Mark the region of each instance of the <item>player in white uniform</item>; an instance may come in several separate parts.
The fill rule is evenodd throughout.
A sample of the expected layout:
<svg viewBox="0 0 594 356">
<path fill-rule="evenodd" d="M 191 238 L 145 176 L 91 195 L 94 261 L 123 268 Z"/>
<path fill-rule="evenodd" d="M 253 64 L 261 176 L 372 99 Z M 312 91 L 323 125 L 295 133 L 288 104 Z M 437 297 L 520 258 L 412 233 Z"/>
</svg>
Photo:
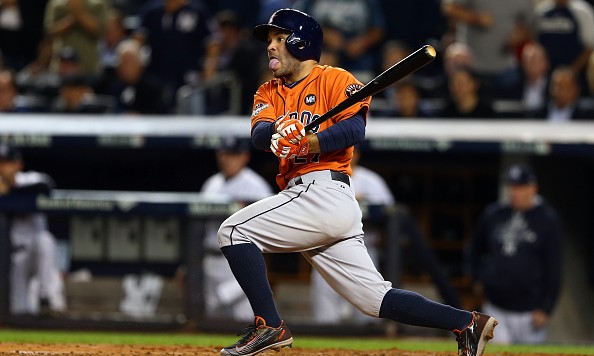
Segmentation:
<svg viewBox="0 0 594 356">
<path fill-rule="evenodd" d="M 212 317 L 227 317 L 244 321 L 253 319 L 253 313 L 248 300 L 233 275 L 226 260 L 220 251 L 217 236 L 217 231 L 222 221 L 209 221 L 207 224 L 204 242 L 205 255 L 203 261 L 206 316 Z M 207 194 L 225 195 L 235 201 L 250 203 L 264 198 L 273 195 L 273 191 L 265 179 L 247 166 L 251 157 L 249 140 L 244 140 L 228 137 L 223 140 L 216 154 L 217 162 L 220 171 L 207 179 L 202 187 L 201 192 Z"/>
<path fill-rule="evenodd" d="M 14 314 L 37 314 L 42 306 L 46 311 L 63 312 L 66 307 L 65 297 L 63 291 L 63 283 L 57 263 L 56 256 L 56 242 L 54 236 L 48 231 L 46 217 L 43 213 L 20 214 L 14 213 L 11 222 L 10 235 L 12 247 L 10 273 L 10 311 Z M 47 194 L 54 186 L 53 180 L 46 174 L 30 171 L 22 173 L 23 165 L 22 156 L 18 150 L 3 143 L 0 147 L 0 194 Z M 32 287 L 37 283 L 37 288 Z"/>
<path fill-rule="evenodd" d="M 313 312 L 316 322 L 334 324 L 345 322 L 362 323 L 373 323 L 379 321 L 379 319 L 368 316 L 359 311 L 331 288 L 316 270 L 312 269 L 311 291 Z M 351 180 L 356 190 L 356 200 L 371 205 L 393 205 L 395 201 L 393 195 L 385 181 L 379 174 L 358 164 L 360 157 L 360 151 L 355 148 L 351 162 L 352 173 Z M 378 246 L 381 238 L 381 232 L 370 226 L 364 226 L 365 230 L 364 240 L 367 251 L 375 266 L 379 266 L 380 255 Z"/>
</svg>

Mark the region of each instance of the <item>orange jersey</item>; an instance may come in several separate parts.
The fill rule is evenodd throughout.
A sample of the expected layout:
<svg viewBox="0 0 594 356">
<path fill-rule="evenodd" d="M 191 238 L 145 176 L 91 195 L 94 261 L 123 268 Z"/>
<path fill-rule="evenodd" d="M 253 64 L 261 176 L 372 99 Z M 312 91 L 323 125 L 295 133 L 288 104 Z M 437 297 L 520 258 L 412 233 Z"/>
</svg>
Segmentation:
<svg viewBox="0 0 594 356">
<path fill-rule="evenodd" d="M 283 84 L 280 79 L 274 79 L 263 84 L 257 91 L 254 98 L 254 104 L 251 122 L 252 128 L 260 121 L 273 122 L 283 115 L 288 115 L 292 119 L 299 119 L 305 125 L 316 119 L 362 87 L 361 83 L 350 73 L 340 68 L 317 65 L 308 76 L 292 87 Z M 324 153 L 313 153 L 303 157 L 297 157 L 290 159 L 280 159 L 279 170 L 276 180 L 280 188 L 284 189 L 290 179 L 312 171 L 325 170 L 332 170 L 344 172 L 351 175 L 350 162 L 352 158 L 353 146 L 345 149 Z M 368 110 L 371 98 L 367 98 L 334 116 L 312 131 L 317 132 L 324 130 L 337 122 L 351 117 L 363 109 L 365 115 Z"/>
</svg>

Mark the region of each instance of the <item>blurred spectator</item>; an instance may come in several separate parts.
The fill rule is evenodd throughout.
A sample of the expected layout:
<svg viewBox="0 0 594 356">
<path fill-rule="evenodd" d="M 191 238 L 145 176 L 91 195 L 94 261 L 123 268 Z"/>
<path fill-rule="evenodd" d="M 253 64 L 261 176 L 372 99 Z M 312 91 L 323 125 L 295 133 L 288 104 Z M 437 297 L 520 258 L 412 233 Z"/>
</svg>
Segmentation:
<svg viewBox="0 0 594 356">
<path fill-rule="evenodd" d="M 265 179 L 249 168 L 251 141 L 247 139 L 241 139 L 233 137 L 224 137 L 216 153 L 216 158 L 219 172 L 209 177 L 204 183 L 200 192 L 206 195 L 222 196 L 243 204 L 248 204 L 273 195 L 273 191 Z M 253 319 L 253 313 L 248 300 L 240 286 L 237 282 L 225 258 L 220 250 L 217 238 L 217 232 L 222 220 L 207 221 L 204 243 L 205 256 L 203 260 L 205 300 L 207 317 L 229 317 L 234 319 L 247 321 Z"/>
<path fill-rule="evenodd" d="M 533 12 L 532 0 L 503 0 L 499 1 L 483 0 L 444 0 L 442 9 L 445 15 L 455 22 L 455 28 L 457 41 L 467 44 L 471 49 L 475 60 L 474 67 L 483 84 L 493 89 L 496 95 L 501 90 L 512 86 L 518 81 L 518 67 L 516 59 L 516 47 L 526 42 L 530 36 L 529 30 Z"/>
<path fill-rule="evenodd" d="M 472 276 L 477 294 L 484 297 L 483 312 L 488 313 L 499 321 L 497 336 L 493 341 L 500 343 L 543 343 L 546 338 L 546 326 L 556 304 L 561 285 L 562 233 L 561 224 L 555 210 L 538 195 L 537 179 L 532 169 L 526 164 L 512 165 L 507 171 L 505 178 L 507 201 L 488 206 L 478 220 L 471 246 L 471 258 Z"/>
<path fill-rule="evenodd" d="M 4 69 L 6 70 L 0 70 L 0 112 L 16 112 L 15 102 L 15 98 L 18 93 L 17 88 L 15 84 L 13 71 Z"/>
<path fill-rule="evenodd" d="M 84 67 L 79 56 L 74 48 L 67 46 L 60 49 L 57 55 L 58 59 L 57 68 L 57 74 L 61 77 L 73 75 L 85 75 Z"/>
<path fill-rule="evenodd" d="M 472 51 L 468 45 L 464 43 L 460 42 L 454 42 L 449 44 L 444 51 L 444 71 L 446 76 L 450 76 L 456 69 L 461 68 L 468 68 L 473 69 L 475 63 Z"/>
<path fill-rule="evenodd" d="M 22 89 L 25 93 L 38 95 L 50 101 L 57 98 L 61 83 L 61 78 L 77 75 L 83 75 L 83 69 L 78 56 L 72 47 L 62 47 L 57 55 L 58 61 L 57 66 L 57 70 L 51 68 L 51 63 L 53 55 L 53 48 L 52 41 L 48 38 L 44 38 L 39 45 L 39 53 L 37 59 L 28 66 L 18 73 L 16 78 L 18 87 Z"/>
<path fill-rule="evenodd" d="M 50 39 L 46 37 L 39 41 L 37 58 L 16 74 L 16 79 L 17 85 L 21 88 L 23 92 L 39 94 L 49 97 L 55 94 L 59 85 L 59 76 L 55 72 L 50 70 L 50 65 L 52 57 L 52 43 Z"/>
<path fill-rule="evenodd" d="M 168 109 L 165 96 L 161 87 L 157 81 L 149 77 L 145 72 L 145 66 L 146 56 L 141 53 L 141 49 L 138 43 L 133 40 L 125 40 L 117 47 L 117 60 L 116 77 L 109 89 L 108 93 L 117 99 L 116 112 L 132 114 L 164 114 L 168 112 Z"/>
<path fill-rule="evenodd" d="M 99 75 L 101 66 L 98 44 L 105 30 L 107 19 L 107 6 L 104 0 L 49 0 L 46 11 L 45 18 L 46 33 L 52 38 L 54 58 L 52 64 L 52 69 L 57 71 L 60 50 L 65 47 L 71 47 L 79 58 L 83 70 L 86 75 Z"/>
<path fill-rule="evenodd" d="M 451 42 L 443 51 L 442 59 L 443 71 L 442 75 L 434 80 L 433 87 L 423 93 L 425 97 L 440 98 L 447 97 L 449 92 L 448 85 L 449 79 L 452 73 L 458 68 L 463 68 L 474 69 L 474 61 L 471 49 L 467 44 L 460 42 Z"/>
<path fill-rule="evenodd" d="M 521 90 L 520 97 L 522 101 L 522 107 L 526 117 L 532 117 L 544 108 L 548 100 L 549 63 L 545 49 L 539 43 L 530 43 L 525 46 L 523 51 L 521 60 L 522 72 Z"/>
<path fill-rule="evenodd" d="M 446 105 L 441 113 L 441 117 L 450 118 L 493 118 L 495 115 L 491 102 L 485 96 L 480 94 L 479 90 L 480 84 L 479 80 L 470 69 L 464 68 L 456 68 L 450 75 L 448 86 L 450 94 Z"/>
<path fill-rule="evenodd" d="M 23 26 L 23 21 L 19 6 L 18 0 L 3 0 L 0 4 L 0 48 L 3 54 L 6 66 L 18 70 L 26 64 L 26 60 L 23 56 L 23 52 L 22 47 L 24 43 L 20 37 Z"/>
<path fill-rule="evenodd" d="M 47 102 L 42 98 L 30 98 L 30 100 L 24 100 L 22 96 L 19 96 L 19 91 L 17 86 L 15 83 L 15 75 L 13 71 L 9 69 L 0 70 L 0 112 L 9 113 L 16 113 L 39 112 L 45 111 L 47 107 Z"/>
<path fill-rule="evenodd" d="M 393 95 L 393 99 L 389 103 L 390 107 L 386 110 L 380 110 L 375 113 L 376 116 L 385 117 L 408 118 L 412 118 L 431 117 L 430 113 L 421 108 L 420 105 L 421 95 L 419 90 L 415 84 L 410 80 L 402 80 L 394 85 L 394 90 L 390 91 L 391 95 Z"/>
<path fill-rule="evenodd" d="M 557 67 L 552 73 L 550 78 L 549 91 L 550 99 L 548 105 L 539 112 L 536 116 L 552 122 L 567 122 L 578 119 L 594 119 L 594 113 L 589 110 L 583 109 L 579 106 L 580 89 L 575 72 L 569 67 Z"/>
<path fill-rule="evenodd" d="M 380 43 L 384 35 L 384 19 L 378 0 L 301 0 L 296 3 L 295 7 L 309 14 L 317 20 L 323 28 L 324 36 L 324 45 L 327 50 L 336 52 L 340 60 L 340 67 L 350 71 L 357 77 L 357 72 L 373 72 L 374 64 L 373 51 Z M 357 78 L 367 83 L 366 78 Z"/>
<path fill-rule="evenodd" d="M 430 117 L 429 113 L 425 112 L 420 106 L 420 101 L 421 97 L 418 88 L 410 81 L 404 81 L 396 84 L 395 98 L 396 106 L 396 110 L 393 116 L 401 118 L 415 118 Z"/>
<path fill-rule="evenodd" d="M 43 34 L 43 17 L 47 0 L 4 0 L 0 2 L 0 49 L 3 53 L 6 66 L 16 71 L 21 70 L 35 58 L 38 43 L 41 39 Z"/>
<path fill-rule="evenodd" d="M 113 8 L 108 10 L 106 30 L 98 44 L 99 45 L 100 61 L 103 72 L 107 69 L 114 69 L 117 64 L 117 57 L 116 48 L 126 37 L 126 32 L 123 21 L 124 19 L 122 13 Z"/>
<path fill-rule="evenodd" d="M 119 44 L 123 41 L 127 39 L 127 31 L 124 25 L 124 15 L 120 10 L 114 7 L 108 10 L 106 30 L 103 37 L 99 41 L 99 46 L 100 60 L 102 69 L 97 81 L 93 86 L 95 91 L 100 94 L 109 94 L 112 89 L 117 78 L 116 68 L 118 65 L 118 58 L 117 49 Z"/>
<path fill-rule="evenodd" d="M 216 67 L 218 73 L 227 72 L 232 74 L 236 78 L 240 85 L 241 91 L 241 97 L 240 114 L 251 114 L 253 107 L 253 94 L 258 88 L 260 84 L 261 73 L 258 69 L 261 67 L 262 59 L 267 58 L 262 56 L 262 48 L 259 42 L 254 41 L 252 36 L 242 31 L 241 21 L 237 14 L 229 10 L 225 10 L 216 14 L 215 19 L 218 26 L 218 30 L 214 40 L 218 42 L 219 48 Z M 212 105 L 217 98 L 209 98 L 209 104 Z"/>
<path fill-rule="evenodd" d="M 332 289 L 315 268 L 312 268 L 311 277 L 311 293 L 313 308 L 313 313 L 318 323 L 354 323 L 358 324 L 371 323 L 377 323 L 378 319 L 367 316 L 359 311 Z M 377 173 L 368 168 L 359 165 L 361 154 L 359 149 L 355 148 L 351 162 L 352 172 L 351 178 L 357 190 L 356 197 L 357 201 L 370 206 L 369 211 L 380 211 L 376 207 L 383 207 L 393 205 L 395 200 L 385 180 Z M 379 267 L 381 250 L 381 228 L 376 226 L 370 221 L 374 219 L 365 219 L 364 224 L 365 234 L 363 238 L 370 257 L 375 265 Z"/>
<path fill-rule="evenodd" d="M 140 13 L 141 21 L 140 28 L 134 33 L 134 38 L 150 47 L 150 61 L 146 72 L 160 82 L 169 98 L 169 105 L 173 109 L 175 93 L 182 85 L 208 79 L 215 73 L 217 50 L 216 46 L 207 46 L 209 37 L 211 33 L 209 26 L 211 20 L 204 10 L 196 3 L 188 0 L 161 0 L 147 3 Z"/>
<path fill-rule="evenodd" d="M 402 41 L 390 40 L 385 43 L 382 48 L 381 72 L 385 71 L 393 65 L 399 62 L 412 52 Z M 379 116 L 391 116 L 394 114 L 392 109 L 396 107 L 397 104 L 395 100 L 396 96 L 396 85 L 390 85 L 384 90 L 376 95 L 375 98 L 385 101 L 385 107 L 378 110 L 374 107 L 370 108 L 373 113 Z M 415 75 L 413 74 L 406 77 L 408 79 Z"/>
<path fill-rule="evenodd" d="M 48 229 L 45 215 L 41 213 L 22 214 L 14 213 L 11 219 L 10 236 L 12 248 L 10 274 L 10 311 L 14 314 L 62 313 L 66 307 L 62 277 L 57 265 L 56 252 L 56 242 L 54 237 Z M 31 171 L 23 172 L 24 164 L 21 153 L 14 147 L 4 144 L 0 144 L 0 193 L 1 199 L 10 199 L 16 196 L 26 196 L 42 194 L 47 195 L 55 185 L 52 179 L 47 174 Z M 32 287 L 35 280 L 37 288 Z"/>
<path fill-rule="evenodd" d="M 91 85 L 91 81 L 88 77 L 81 75 L 74 74 L 62 77 L 58 96 L 55 100 L 52 106 L 52 111 L 58 113 L 72 114 L 79 113 L 103 113 L 107 110 L 105 107 L 101 107 L 95 100 L 95 95 Z"/>
<path fill-rule="evenodd" d="M 561 66 L 569 66 L 581 76 L 594 47 L 594 12 L 591 5 L 582 0 L 548 0 L 540 3 L 536 10 L 536 24 L 537 40 L 545 47 L 552 69 Z"/>
</svg>

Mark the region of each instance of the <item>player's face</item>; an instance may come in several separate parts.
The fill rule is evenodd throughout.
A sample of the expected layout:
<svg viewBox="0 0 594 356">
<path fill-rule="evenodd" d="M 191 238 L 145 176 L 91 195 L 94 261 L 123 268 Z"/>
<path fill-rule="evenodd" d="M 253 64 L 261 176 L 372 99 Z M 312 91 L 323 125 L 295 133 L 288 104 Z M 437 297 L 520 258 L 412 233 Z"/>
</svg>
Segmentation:
<svg viewBox="0 0 594 356">
<path fill-rule="evenodd" d="M 230 178 L 234 176 L 240 172 L 249 162 L 250 156 L 248 152 L 235 152 L 223 150 L 219 150 L 216 155 L 218 165 L 221 172 L 226 178 Z"/>
<path fill-rule="evenodd" d="M 270 28 L 268 36 L 268 45 L 267 50 L 269 61 L 269 68 L 272 72 L 275 78 L 285 78 L 291 80 L 293 75 L 298 73 L 301 62 L 289 52 L 286 46 L 286 40 L 291 34 L 278 29 Z"/>
<path fill-rule="evenodd" d="M 533 184 L 511 184 L 507 186 L 507 192 L 510 203 L 513 209 L 522 211 L 530 209 L 534 204 L 534 200 L 536 196 L 537 192 L 536 184 L 532 183 Z"/>
<path fill-rule="evenodd" d="M 9 186 L 15 186 L 15 177 L 18 172 L 22 170 L 22 161 L 16 161 L 0 159 L 0 179 L 1 179 L 8 183 Z"/>
</svg>

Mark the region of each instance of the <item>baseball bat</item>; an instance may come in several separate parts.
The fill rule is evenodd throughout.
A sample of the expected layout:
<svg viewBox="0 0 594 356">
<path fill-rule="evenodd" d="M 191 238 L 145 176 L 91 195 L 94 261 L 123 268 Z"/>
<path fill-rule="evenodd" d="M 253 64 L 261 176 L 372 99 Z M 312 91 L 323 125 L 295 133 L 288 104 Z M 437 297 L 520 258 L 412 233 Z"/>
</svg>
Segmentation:
<svg viewBox="0 0 594 356">
<path fill-rule="evenodd" d="M 435 49 L 429 45 L 425 45 L 408 56 L 392 66 L 380 74 L 356 92 L 316 119 L 305 126 L 305 132 L 310 131 L 315 127 L 358 102 L 368 97 L 376 94 L 392 84 L 423 67 L 435 59 L 436 53 Z"/>
</svg>

